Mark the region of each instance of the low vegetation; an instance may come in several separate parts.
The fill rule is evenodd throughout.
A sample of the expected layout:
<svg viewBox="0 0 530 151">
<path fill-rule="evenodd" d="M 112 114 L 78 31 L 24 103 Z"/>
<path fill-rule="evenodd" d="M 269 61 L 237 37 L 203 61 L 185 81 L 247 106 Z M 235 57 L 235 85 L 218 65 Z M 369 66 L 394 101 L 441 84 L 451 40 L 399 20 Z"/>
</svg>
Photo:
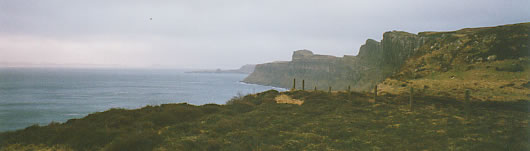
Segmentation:
<svg viewBox="0 0 530 151">
<path fill-rule="evenodd" d="M 410 86 L 413 87 L 420 93 L 432 96 L 449 96 L 459 98 L 463 98 L 466 89 L 470 90 L 474 100 L 487 101 L 507 101 L 530 100 L 530 82 L 528 78 L 530 74 L 530 57 L 513 60 L 498 60 L 459 66 L 455 66 L 451 70 L 444 72 L 433 72 L 430 70 L 410 69 L 418 71 L 409 75 L 416 75 L 401 79 L 397 78 L 388 78 L 378 85 L 381 91 L 387 93 L 398 94 L 407 93 Z"/>
<path fill-rule="evenodd" d="M 46 126 L 32 126 L 22 130 L 0 133 L 0 150 L 160 150 L 329 150 L 529 150 L 529 101 L 498 102 L 486 101 L 463 103 L 461 99 L 416 95 L 413 110 L 409 109 L 409 96 L 380 95 L 375 103 L 369 103 L 370 95 L 359 93 L 298 91 L 282 92 L 271 90 L 261 93 L 236 97 L 224 105 L 209 104 L 198 106 L 186 104 L 168 104 L 157 106 L 148 106 L 137 110 L 114 109 L 103 112 L 91 114 L 81 119 L 73 119 L 63 123 L 52 123 Z M 276 103 L 279 95 L 304 102 L 302 104 Z"/>
</svg>

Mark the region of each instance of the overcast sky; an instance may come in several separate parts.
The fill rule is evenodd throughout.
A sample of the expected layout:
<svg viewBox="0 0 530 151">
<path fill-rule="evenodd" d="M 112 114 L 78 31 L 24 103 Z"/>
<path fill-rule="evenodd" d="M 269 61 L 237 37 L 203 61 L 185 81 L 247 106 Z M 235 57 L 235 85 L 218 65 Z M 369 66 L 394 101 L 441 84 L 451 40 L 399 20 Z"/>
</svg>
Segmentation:
<svg viewBox="0 0 530 151">
<path fill-rule="evenodd" d="M 176 0 L 166 1 L 100 0 L 0 0 L 0 64 L 46 64 L 97 65 L 121 67 L 215 68 L 236 68 L 245 64 L 255 64 L 281 60 L 290 60 L 293 50 L 308 49 L 316 53 L 338 56 L 357 54 L 359 48 L 368 38 L 380 40 L 384 31 L 401 30 L 413 33 L 424 31 L 445 31 L 471 27 L 492 26 L 530 21 L 530 0 L 445 0 L 441 1 L 413 0 L 387 0 L 383 1 L 369 0 L 261 0 L 257 1 L 245 0 Z"/>
</svg>

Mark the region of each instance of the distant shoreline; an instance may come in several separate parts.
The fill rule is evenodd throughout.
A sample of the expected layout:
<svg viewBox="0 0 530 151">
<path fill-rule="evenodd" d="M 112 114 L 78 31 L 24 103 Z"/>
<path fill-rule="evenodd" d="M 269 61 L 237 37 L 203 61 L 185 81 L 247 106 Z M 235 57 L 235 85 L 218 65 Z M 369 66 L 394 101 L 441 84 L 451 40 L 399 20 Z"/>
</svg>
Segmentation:
<svg viewBox="0 0 530 151">
<path fill-rule="evenodd" d="M 223 71 L 207 70 L 203 70 L 201 71 L 188 71 L 183 73 L 202 73 L 217 74 L 228 74 L 232 73 L 239 74 L 247 74 L 247 75 L 251 73 L 238 72 L 234 71 Z"/>
<path fill-rule="evenodd" d="M 259 84 L 249 83 L 243 81 L 239 81 L 239 83 L 249 85 L 253 85 L 264 86 L 268 86 L 273 88 L 271 89 L 277 90 L 281 92 L 290 90 L 287 88 L 278 87 L 269 85 L 263 85 Z"/>
<path fill-rule="evenodd" d="M 191 71 L 185 72 L 188 73 L 232 73 L 247 74 L 251 74 L 254 70 L 256 65 L 250 64 L 248 64 L 243 66 L 238 69 L 230 69 L 226 70 L 218 69 L 205 70 Z"/>
</svg>

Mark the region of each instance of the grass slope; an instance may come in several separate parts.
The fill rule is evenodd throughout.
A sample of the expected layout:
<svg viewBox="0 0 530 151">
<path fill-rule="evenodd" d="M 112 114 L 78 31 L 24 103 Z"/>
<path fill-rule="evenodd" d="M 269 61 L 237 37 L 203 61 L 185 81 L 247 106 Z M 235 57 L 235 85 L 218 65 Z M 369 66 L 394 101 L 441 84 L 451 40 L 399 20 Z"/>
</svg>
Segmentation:
<svg viewBox="0 0 530 151">
<path fill-rule="evenodd" d="M 91 114 L 81 119 L 73 119 L 61 124 L 53 123 L 47 126 L 32 126 L 22 130 L 0 133 L 0 150 L 161 150 L 332 150 L 529 150 L 529 130 L 528 125 L 529 113 L 527 101 L 507 102 L 474 102 L 466 104 L 459 100 L 449 98 L 422 96 L 415 96 L 416 100 L 411 112 L 408 103 L 408 96 L 381 96 L 376 103 L 369 103 L 370 97 L 365 94 L 336 92 L 329 94 L 325 92 L 298 91 L 281 93 L 273 90 L 232 99 L 225 105 L 210 104 L 199 106 L 184 104 L 169 104 L 158 106 L 149 106 L 135 110 L 113 109 L 103 112 Z M 305 102 L 301 105 L 291 104 L 276 104 L 275 97 L 282 94 Z"/>
</svg>

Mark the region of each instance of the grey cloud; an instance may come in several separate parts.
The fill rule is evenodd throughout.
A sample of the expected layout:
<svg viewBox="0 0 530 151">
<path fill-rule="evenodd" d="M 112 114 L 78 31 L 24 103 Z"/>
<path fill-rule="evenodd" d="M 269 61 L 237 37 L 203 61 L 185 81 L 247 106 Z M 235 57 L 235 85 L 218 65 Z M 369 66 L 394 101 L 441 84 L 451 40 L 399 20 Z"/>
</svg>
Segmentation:
<svg viewBox="0 0 530 151">
<path fill-rule="evenodd" d="M 309 49 L 319 53 L 339 56 L 356 54 L 360 46 L 367 38 L 380 39 L 383 32 L 393 30 L 402 30 L 410 32 L 454 30 L 467 27 L 491 26 L 530 21 L 529 1 L 521 0 L 502 1 L 484 0 L 467 0 L 430 1 L 420 0 L 394 1 L 390 0 L 366 1 L 335 0 L 331 1 L 301 0 L 278 0 L 260 1 L 238 0 L 215 1 L 197 0 L 165 1 L 138 1 L 122 0 L 112 1 L 32 0 L 1 0 L 0 5 L 0 35 L 5 41 L 16 35 L 27 38 L 16 45 L 28 45 L 28 43 L 42 43 L 39 47 L 24 48 L 30 56 L 25 57 L 16 52 L 23 46 L 0 45 L 1 59 L 5 61 L 15 60 L 32 62 L 40 53 L 57 54 L 76 50 L 54 50 L 59 48 L 68 49 L 70 44 L 88 48 L 96 43 L 102 45 L 92 49 L 82 49 L 87 58 L 79 57 L 74 60 L 67 58 L 68 55 L 61 57 L 48 57 L 43 59 L 58 63 L 85 63 L 97 60 L 103 64 L 145 65 L 158 64 L 175 67 L 198 67 L 202 68 L 235 67 L 247 63 L 259 63 L 277 60 L 289 60 L 292 51 L 299 49 Z M 116 41 L 134 46 L 141 43 L 143 47 L 114 47 Z M 54 45 L 43 43 L 46 39 L 58 40 Z"/>
</svg>

